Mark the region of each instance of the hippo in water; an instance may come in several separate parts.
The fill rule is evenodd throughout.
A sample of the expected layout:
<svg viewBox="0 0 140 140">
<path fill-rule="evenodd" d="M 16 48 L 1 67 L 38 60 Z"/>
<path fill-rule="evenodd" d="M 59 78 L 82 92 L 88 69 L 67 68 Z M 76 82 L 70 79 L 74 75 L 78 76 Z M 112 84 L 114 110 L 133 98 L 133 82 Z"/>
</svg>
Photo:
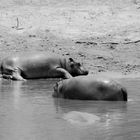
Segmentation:
<svg viewBox="0 0 140 140">
<path fill-rule="evenodd" d="M 53 96 L 67 99 L 71 99 L 88 100 L 99 100 L 116 101 L 127 101 L 127 92 L 125 88 L 120 85 L 120 84 L 113 80 L 104 78 L 98 78 L 87 76 L 77 76 L 79 77 L 74 77 L 69 79 L 63 80 L 57 83 L 56 84 L 54 87 L 54 91 Z"/>
<path fill-rule="evenodd" d="M 38 54 L 40 53 L 37 53 L 33 54 L 26 54 L 8 57 L 3 60 L 1 64 L 1 69 L 2 77 L 5 78 L 15 80 L 35 79 L 44 78 L 63 78 L 67 79 L 73 77 L 71 76 L 86 75 L 88 74 L 88 71 L 83 68 L 80 63 L 76 62 L 71 58 L 66 59 L 65 57 L 61 57 L 53 54 L 44 53 Z"/>
</svg>

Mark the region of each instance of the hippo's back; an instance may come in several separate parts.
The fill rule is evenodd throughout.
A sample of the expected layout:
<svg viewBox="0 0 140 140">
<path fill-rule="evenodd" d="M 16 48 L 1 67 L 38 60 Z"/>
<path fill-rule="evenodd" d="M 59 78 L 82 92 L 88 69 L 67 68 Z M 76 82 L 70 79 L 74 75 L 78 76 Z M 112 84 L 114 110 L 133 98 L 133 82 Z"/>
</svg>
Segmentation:
<svg viewBox="0 0 140 140">
<path fill-rule="evenodd" d="M 62 93 L 65 97 L 66 98 L 74 99 L 91 100 L 123 100 L 127 101 L 127 92 L 125 88 L 123 87 L 117 82 L 116 81 L 104 78 L 99 78 L 87 76 L 80 76 L 78 77 L 74 77 L 76 78 L 69 79 L 63 82 L 63 93 Z"/>
<path fill-rule="evenodd" d="M 32 53 L 34 54 L 28 53 L 23 53 L 25 54 L 16 55 L 16 56 L 14 55 L 7 57 L 6 58 L 2 60 L 2 65 L 4 66 L 8 65 L 6 66 L 13 66 L 13 67 L 17 65 L 18 66 L 22 67 L 23 65 L 23 67 L 26 66 L 31 66 L 32 64 L 32 66 L 36 64 L 41 65 L 47 61 L 49 61 L 51 58 L 51 61 L 55 61 L 55 63 L 57 59 L 58 61 L 58 56 L 50 53 Z"/>
<path fill-rule="evenodd" d="M 49 75 L 48 71 L 60 65 L 60 61 L 62 61 L 63 61 L 63 58 L 60 60 L 59 56 L 56 55 L 51 53 L 32 53 L 34 54 L 29 53 L 25 53 L 25 54 L 14 56 L 10 56 L 4 59 L 3 60 L 1 65 L 1 69 L 2 73 L 10 75 L 12 74 L 12 72 L 18 69 L 24 78 L 35 78 L 48 77 Z"/>
</svg>

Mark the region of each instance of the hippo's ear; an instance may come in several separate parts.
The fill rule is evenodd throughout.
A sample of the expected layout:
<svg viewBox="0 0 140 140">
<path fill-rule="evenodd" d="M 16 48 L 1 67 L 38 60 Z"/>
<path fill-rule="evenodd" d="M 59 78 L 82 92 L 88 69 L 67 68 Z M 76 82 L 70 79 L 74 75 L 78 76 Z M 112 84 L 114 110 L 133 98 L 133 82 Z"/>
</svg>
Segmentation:
<svg viewBox="0 0 140 140">
<path fill-rule="evenodd" d="M 72 62 L 73 62 L 75 61 L 71 58 L 68 59 Z"/>
<path fill-rule="evenodd" d="M 62 93 L 63 89 L 63 80 L 59 82 L 59 85 L 57 81 L 57 83 L 59 87 L 58 86 L 59 92 L 60 93 Z"/>
<path fill-rule="evenodd" d="M 55 85 L 58 87 L 58 83 L 57 81 Z"/>
</svg>

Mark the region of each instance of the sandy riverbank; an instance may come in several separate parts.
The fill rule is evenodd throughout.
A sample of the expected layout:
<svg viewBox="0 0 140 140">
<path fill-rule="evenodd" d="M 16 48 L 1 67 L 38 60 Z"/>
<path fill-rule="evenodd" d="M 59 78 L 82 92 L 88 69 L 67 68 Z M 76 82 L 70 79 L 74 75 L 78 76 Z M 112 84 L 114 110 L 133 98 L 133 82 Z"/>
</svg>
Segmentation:
<svg viewBox="0 0 140 140">
<path fill-rule="evenodd" d="M 135 0 L 134 1 L 130 0 L 99 0 L 101 1 L 95 0 L 94 1 L 88 0 L 87 1 L 81 0 L 71 0 L 73 1 L 63 0 L 58 1 L 54 0 L 14 0 L 6 0 L 8 1 L 1 0 L 0 11 L 0 60 L 1 60 L 8 55 L 15 53 L 22 53 L 31 51 L 50 51 L 68 57 L 70 56 L 83 63 L 86 68 L 90 70 L 90 74 L 106 73 L 110 73 L 115 76 L 139 77 L 140 75 L 140 2 Z"/>
</svg>

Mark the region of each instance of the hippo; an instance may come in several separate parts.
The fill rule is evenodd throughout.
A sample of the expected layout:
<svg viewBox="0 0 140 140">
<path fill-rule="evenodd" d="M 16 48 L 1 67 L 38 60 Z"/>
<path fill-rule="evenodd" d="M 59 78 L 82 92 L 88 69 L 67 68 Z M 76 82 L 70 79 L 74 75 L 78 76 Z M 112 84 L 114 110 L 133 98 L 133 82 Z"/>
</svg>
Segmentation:
<svg viewBox="0 0 140 140">
<path fill-rule="evenodd" d="M 25 54 L 14 56 L 10 56 L 4 59 L 1 64 L 1 69 L 2 77 L 5 78 L 15 80 L 37 79 L 42 78 L 62 78 L 66 79 L 80 75 L 87 75 L 88 73 L 88 71 L 84 69 L 80 63 L 76 62 L 71 58 L 65 58 L 64 56 L 62 57 L 54 54 L 48 53 L 31 53 L 33 54 L 28 53 L 26 54 Z"/>
<path fill-rule="evenodd" d="M 112 79 L 104 78 L 100 78 L 92 76 L 77 76 L 79 77 L 75 77 L 57 82 L 54 87 L 53 97 L 63 98 L 68 99 L 89 100 L 96 100 L 113 101 L 127 101 L 127 91 L 125 87 L 124 87 L 120 84 Z"/>
</svg>

